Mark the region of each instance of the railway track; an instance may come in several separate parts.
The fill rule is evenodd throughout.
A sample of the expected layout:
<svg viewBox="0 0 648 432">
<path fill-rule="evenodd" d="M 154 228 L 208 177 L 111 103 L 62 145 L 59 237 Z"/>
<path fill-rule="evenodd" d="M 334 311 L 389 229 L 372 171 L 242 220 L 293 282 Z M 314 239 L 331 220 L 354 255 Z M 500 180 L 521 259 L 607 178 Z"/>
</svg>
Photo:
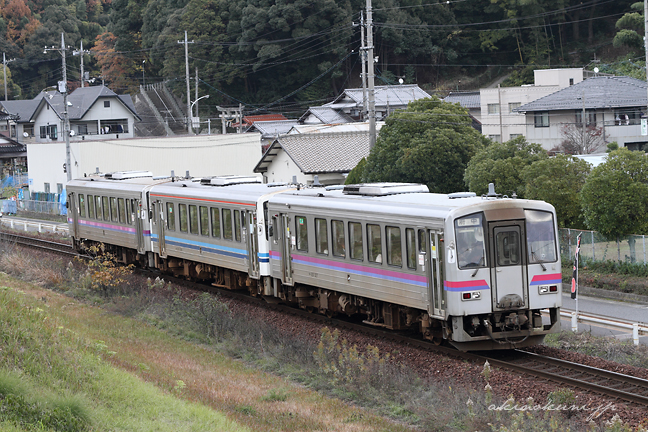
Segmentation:
<svg viewBox="0 0 648 432">
<path fill-rule="evenodd" d="M 440 353 L 480 364 L 488 362 L 495 367 L 553 382 L 565 386 L 604 396 L 616 401 L 622 401 L 642 406 L 648 406 L 648 380 L 576 363 L 519 350 L 514 350 L 484 354 L 478 354 L 470 352 L 462 352 L 446 346 L 438 346 L 402 333 L 391 332 L 378 328 L 316 314 L 279 304 L 268 304 L 264 299 L 251 297 L 243 293 L 210 286 L 210 291 L 216 291 L 227 297 L 273 309 L 285 313 L 313 320 L 323 325 L 342 328 L 358 332 L 385 340 L 406 344 L 421 349 Z M 26 246 L 69 255 L 77 255 L 70 245 L 0 232 L 0 240 Z M 166 279 L 185 287 L 204 291 L 204 285 L 164 275 Z M 142 270 L 142 274 L 159 275 L 159 272 Z"/>
</svg>

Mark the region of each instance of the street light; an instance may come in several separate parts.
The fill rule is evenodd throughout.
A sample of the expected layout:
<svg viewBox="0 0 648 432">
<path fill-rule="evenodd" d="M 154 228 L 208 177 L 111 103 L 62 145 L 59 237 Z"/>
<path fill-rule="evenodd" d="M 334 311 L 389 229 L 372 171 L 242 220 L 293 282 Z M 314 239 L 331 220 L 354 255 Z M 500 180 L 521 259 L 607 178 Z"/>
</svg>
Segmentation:
<svg viewBox="0 0 648 432">
<path fill-rule="evenodd" d="M 209 98 L 209 94 L 204 96 L 200 97 L 193 102 L 190 106 L 190 114 L 192 118 L 192 127 L 195 129 L 199 129 L 200 125 L 200 122 L 199 117 L 194 117 L 193 114 L 193 107 L 199 100 Z"/>
<path fill-rule="evenodd" d="M 145 58 L 142 62 L 142 76 L 143 88 L 145 85 L 145 63 L 146 61 Z"/>
</svg>

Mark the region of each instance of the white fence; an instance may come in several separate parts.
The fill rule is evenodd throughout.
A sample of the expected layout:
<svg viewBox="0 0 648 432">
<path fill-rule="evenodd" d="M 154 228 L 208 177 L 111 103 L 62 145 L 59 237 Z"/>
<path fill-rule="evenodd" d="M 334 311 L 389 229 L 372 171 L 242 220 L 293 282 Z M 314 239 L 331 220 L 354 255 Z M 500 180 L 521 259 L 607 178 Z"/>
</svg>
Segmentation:
<svg viewBox="0 0 648 432">
<path fill-rule="evenodd" d="M 14 229 L 21 229 L 26 232 L 31 231 L 36 231 L 40 233 L 46 232 L 62 234 L 67 234 L 69 231 L 67 224 L 61 223 L 51 223 L 9 218 L 0 219 L 0 225 Z"/>
<path fill-rule="evenodd" d="M 648 324 L 613 318 L 590 314 L 578 313 L 575 311 L 561 309 L 561 316 L 571 318 L 571 323 L 572 331 L 578 332 L 578 322 L 598 324 L 622 330 L 631 330 L 634 345 L 639 345 L 639 334 L 644 335 L 648 334 Z"/>
<path fill-rule="evenodd" d="M 634 235 L 623 237 L 619 239 L 608 239 L 601 234 L 595 231 L 576 230 L 564 228 L 559 230 L 560 240 L 560 247 L 562 256 L 573 259 L 577 245 L 577 237 L 581 233 L 580 257 L 597 261 L 616 261 L 638 263 L 646 264 L 648 255 L 646 240 L 646 235 Z"/>
</svg>

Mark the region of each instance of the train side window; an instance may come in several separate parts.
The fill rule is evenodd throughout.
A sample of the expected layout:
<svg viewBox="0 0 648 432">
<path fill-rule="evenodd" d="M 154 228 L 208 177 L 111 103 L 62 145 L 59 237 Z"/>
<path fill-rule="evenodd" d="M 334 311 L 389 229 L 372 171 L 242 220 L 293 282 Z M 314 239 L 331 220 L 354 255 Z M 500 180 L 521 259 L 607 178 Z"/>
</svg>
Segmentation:
<svg viewBox="0 0 648 432">
<path fill-rule="evenodd" d="M 308 250 L 308 242 L 307 221 L 306 217 L 302 216 L 298 216 L 295 218 L 296 222 L 297 243 L 296 246 L 297 250 L 307 252 Z"/>
<path fill-rule="evenodd" d="M 85 217 L 86 213 L 85 208 L 85 198 L 83 194 L 79 194 L 78 198 L 79 202 L 79 213 L 80 217 Z"/>
<path fill-rule="evenodd" d="M 368 255 L 368 261 L 376 263 L 382 263 L 382 252 L 381 235 L 380 226 L 372 224 L 367 224 Z"/>
<path fill-rule="evenodd" d="M 200 206 L 199 208 L 200 218 L 200 229 L 201 235 L 205 236 L 209 236 L 209 212 L 208 208 L 204 206 Z"/>
<path fill-rule="evenodd" d="M 220 238 L 221 235 L 220 230 L 221 232 L 220 225 L 220 213 L 218 208 L 211 207 L 210 209 L 211 215 L 211 233 L 212 237 Z"/>
<path fill-rule="evenodd" d="M 138 216 L 138 201 L 134 199 L 131 199 L 131 216 L 130 216 L 133 223 L 135 223 Z"/>
<path fill-rule="evenodd" d="M 179 211 L 179 222 L 180 226 L 179 227 L 181 232 L 188 232 L 188 219 L 187 208 L 186 204 L 180 204 L 178 205 Z"/>
<path fill-rule="evenodd" d="M 424 253 L 428 252 L 427 251 L 427 245 L 426 232 L 423 228 L 418 230 L 419 248 L 419 252 Z"/>
<path fill-rule="evenodd" d="M 350 250 L 349 254 L 351 259 L 363 261 L 363 250 L 362 227 L 361 223 L 357 222 L 349 222 L 348 226 L 349 228 L 349 242 Z"/>
<path fill-rule="evenodd" d="M 416 240 L 415 233 L 414 229 L 410 228 L 406 228 L 406 241 L 407 263 L 407 267 L 411 269 L 416 269 Z"/>
<path fill-rule="evenodd" d="M 88 216 L 90 219 L 94 219 L 95 217 L 94 207 L 95 205 L 94 201 L 94 197 L 91 195 L 87 195 L 88 211 Z"/>
<path fill-rule="evenodd" d="M 231 240 L 233 239 L 232 222 L 232 214 L 230 209 L 224 209 L 222 210 L 223 218 L 223 238 L 226 239 Z"/>
<path fill-rule="evenodd" d="M 393 266 L 402 267 L 402 257 L 401 234 L 401 229 L 398 227 L 386 226 L 387 246 L 387 263 Z"/>
<path fill-rule="evenodd" d="M 118 198 L 117 202 L 119 218 L 119 222 L 122 224 L 126 224 L 126 216 L 124 198 Z"/>
<path fill-rule="evenodd" d="M 102 205 L 103 219 L 106 221 L 110 221 L 110 211 L 108 197 L 104 196 L 102 198 Z"/>
<path fill-rule="evenodd" d="M 320 254 L 328 255 L 328 238 L 327 223 L 326 219 L 315 218 L 315 234 L 316 248 L 316 252 Z"/>
<path fill-rule="evenodd" d="M 130 225 L 131 224 L 132 224 L 131 216 L 132 214 L 131 204 L 131 200 L 127 199 L 125 200 L 126 208 L 126 223 Z"/>
<path fill-rule="evenodd" d="M 234 210 L 234 220 L 235 240 L 239 242 L 241 241 L 241 226 L 240 211 L 238 210 Z"/>
<path fill-rule="evenodd" d="M 334 256 L 345 257 L 345 244 L 344 225 L 343 221 L 335 220 L 331 220 L 332 236 L 333 241 L 332 246 L 332 251 Z"/>
<path fill-rule="evenodd" d="M 171 231 L 175 231 L 175 220 L 174 203 L 167 202 L 166 205 L 166 215 L 167 229 Z"/>
<path fill-rule="evenodd" d="M 199 231 L 198 216 L 198 210 L 196 205 L 189 205 L 189 222 L 190 232 L 191 234 L 195 234 L 197 235 Z"/>
<path fill-rule="evenodd" d="M 118 220 L 117 201 L 118 200 L 114 197 L 110 197 L 111 221 L 117 222 Z"/>
<path fill-rule="evenodd" d="M 96 217 L 99 221 L 100 220 L 102 219 L 102 215 L 101 204 L 102 200 L 100 196 L 95 196 L 96 210 Z"/>
</svg>

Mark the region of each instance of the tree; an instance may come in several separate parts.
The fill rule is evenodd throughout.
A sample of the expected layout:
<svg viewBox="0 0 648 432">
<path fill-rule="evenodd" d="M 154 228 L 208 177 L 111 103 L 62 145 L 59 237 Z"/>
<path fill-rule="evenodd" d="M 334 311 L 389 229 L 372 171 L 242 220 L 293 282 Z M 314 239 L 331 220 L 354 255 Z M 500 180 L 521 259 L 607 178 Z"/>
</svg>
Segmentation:
<svg viewBox="0 0 648 432">
<path fill-rule="evenodd" d="M 532 163 L 549 157 L 546 152 L 539 144 L 529 143 L 521 136 L 504 143 L 494 143 L 480 151 L 469 162 L 464 175 L 465 183 L 470 190 L 478 194 L 487 194 L 489 183 L 494 183 L 497 192 L 511 195 L 514 191 L 519 197 L 525 197 L 525 182 L 523 178 L 524 172 Z"/>
<path fill-rule="evenodd" d="M 559 146 L 555 147 L 552 151 L 557 151 L 568 154 L 576 155 L 597 153 L 604 148 L 606 136 L 603 127 L 598 127 L 595 125 L 587 125 L 584 131 L 581 125 L 580 125 L 570 123 L 562 126 L 561 133 L 563 140 Z"/>
<path fill-rule="evenodd" d="M 643 39 L 644 17 L 642 13 L 644 8 L 644 2 L 638 2 L 631 5 L 631 9 L 635 10 L 635 12 L 628 12 L 616 21 L 616 28 L 619 29 L 613 40 L 614 47 L 626 46 L 632 48 L 639 49 L 643 49 L 644 42 Z"/>
<path fill-rule="evenodd" d="M 584 228 L 584 223 L 579 196 L 580 192 L 591 169 L 590 164 L 581 159 L 566 155 L 558 155 L 551 158 L 539 160 L 534 162 L 524 170 L 523 176 L 525 183 L 525 198 L 543 200 L 555 206 L 559 227 L 576 228 Z"/>
<path fill-rule="evenodd" d="M 609 237 L 618 239 L 623 236 L 634 234 L 648 234 L 648 166 L 648 158 L 644 152 L 633 152 L 622 148 L 608 154 L 607 161 L 593 169 L 583 187 L 580 195 L 585 221 L 589 228 L 600 232 Z"/>
<path fill-rule="evenodd" d="M 11 71 L 9 67 L 6 68 L 7 74 L 7 88 L 8 98 L 15 99 L 21 99 L 21 90 L 19 86 L 12 80 L 12 76 Z M 0 99 L 5 100 L 4 87 L 5 80 L 4 73 L 4 68 L 0 63 Z"/>
<path fill-rule="evenodd" d="M 406 111 L 397 112 L 388 117 L 368 158 L 364 174 L 365 181 L 385 181 L 425 183 L 431 192 L 444 193 L 456 192 L 463 189 L 462 175 L 468 162 L 489 140 L 473 128 L 467 110 L 456 104 L 445 103 L 434 97 L 411 102 Z"/>
<path fill-rule="evenodd" d="M 345 184 L 356 184 L 361 183 L 363 178 L 367 160 L 363 157 L 358 164 L 350 171 L 345 181 Z"/>
</svg>

